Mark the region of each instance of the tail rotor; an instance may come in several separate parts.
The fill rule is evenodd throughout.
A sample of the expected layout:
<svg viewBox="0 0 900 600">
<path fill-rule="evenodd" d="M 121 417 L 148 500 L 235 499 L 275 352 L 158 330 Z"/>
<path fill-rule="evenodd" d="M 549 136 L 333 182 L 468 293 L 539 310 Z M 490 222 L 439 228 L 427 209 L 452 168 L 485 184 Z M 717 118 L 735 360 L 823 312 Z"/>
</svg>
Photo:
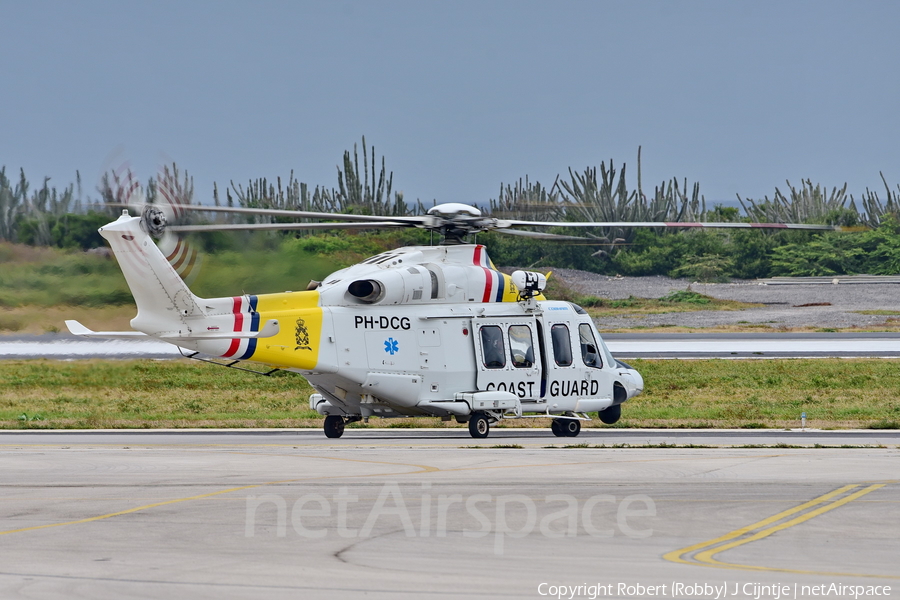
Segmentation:
<svg viewBox="0 0 900 600">
<path fill-rule="evenodd" d="M 190 213 L 186 206 L 191 206 L 193 197 L 193 184 L 185 172 L 184 181 L 179 180 L 179 171 L 175 165 L 163 165 L 158 169 L 156 180 L 151 181 L 146 191 L 132 169 L 128 161 L 123 161 L 116 167 L 110 168 L 101 183 L 100 190 L 107 208 L 125 208 L 133 215 L 140 215 L 142 229 L 152 236 L 170 264 L 189 286 L 199 274 L 203 259 L 197 248 L 174 231 L 167 229 L 168 225 L 184 220 Z"/>
</svg>

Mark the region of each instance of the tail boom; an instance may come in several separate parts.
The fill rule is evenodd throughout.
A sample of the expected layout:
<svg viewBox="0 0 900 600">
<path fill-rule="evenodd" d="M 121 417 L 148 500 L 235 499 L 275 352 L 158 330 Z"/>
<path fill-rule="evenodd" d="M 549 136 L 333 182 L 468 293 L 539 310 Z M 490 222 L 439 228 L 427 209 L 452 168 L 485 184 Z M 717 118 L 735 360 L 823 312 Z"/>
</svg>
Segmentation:
<svg viewBox="0 0 900 600">
<path fill-rule="evenodd" d="M 205 299 L 194 295 L 144 228 L 141 217 L 129 217 L 126 210 L 119 219 L 101 228 L 100 233 L 109 243 L 117 259 L 137 305 L 138 314 L 131 322 L 132 328 L 149 336 L 214 356 L 239 360 L 247 360 L 304 371 L 334 370 L 333 347 L 327 352 L 326 365 L 320 364 L 320 351 L 325 327 L 333 340 L 330 317 L 325 324 L 318 291 L 311 291 Z M 73 322 L 73 332 L 82 335 L 98 335 Z"/>
<path fill-rule="evenodd" d="M 167 335 L 190 335 L 192 331 L 187 319 L 207 316 L 198 303 L 198 298 L 194 296 L 141 225 L 140 217 L 129 217 L 126 212 L 114 222 L 100 228 L 99 232 L 109 243 L 117 259 L 137 305 L 138 315 L 130 322 L 133 328 L 155 337 Z"/>
</svg>

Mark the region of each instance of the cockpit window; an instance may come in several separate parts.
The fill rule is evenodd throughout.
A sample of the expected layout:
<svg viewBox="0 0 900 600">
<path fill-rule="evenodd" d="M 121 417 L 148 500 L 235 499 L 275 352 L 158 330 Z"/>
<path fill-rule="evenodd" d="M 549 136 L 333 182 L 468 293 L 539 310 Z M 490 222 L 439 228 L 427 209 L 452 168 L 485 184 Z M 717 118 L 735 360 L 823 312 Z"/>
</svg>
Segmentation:
<svg viewBox="0 0 900 600">
<path fill-rule="evenodd" d="M 526 325 L 510 325 L 509 330 L 510 355 L 514 367 L 519 368 L 529 368 L 533 366 L 534 362 L 534 354 L 532 341 L 531 328 Z"/>
<path fill-rule="evenodd" d="M 616 361 L 602 338 L 600 340 L 600 346 L 603 352 L 603 353 L 607 360 L 607 364 L 615 365 L 617 361 Z"/>
<path fill-rule="evenodd" d="M 584 364 L 589 367 L 602 368 L 603 364 L 600 351 L 597 345 L 592 331 L 590 325 L 586 323 L 579 324 L 579 335 L 581 351 Z"/>
<path fill-rule="evenodd" d="M 562 324 L 556 324 L 551 327 L 551 336 L 555 361 L 558 366 L 572 366 L 572 355 L 571 342 L 568 327 Z"/>
<path fill-rule="evenodd" d="M 498 326 L 482 326 L 480 331 L 483 353 L 483 362 L 485 367 L 489 369 L 497 369 L 505 367 L 505 358 L 502 329 Z"/>
<path fill-rule="evenodd" d="M 589 314 L 582 307 L 574 303 L 570 302 L 569 303 L 570 305 L 576 313 L 580 315 L 584 315 Z"/>
</svg>

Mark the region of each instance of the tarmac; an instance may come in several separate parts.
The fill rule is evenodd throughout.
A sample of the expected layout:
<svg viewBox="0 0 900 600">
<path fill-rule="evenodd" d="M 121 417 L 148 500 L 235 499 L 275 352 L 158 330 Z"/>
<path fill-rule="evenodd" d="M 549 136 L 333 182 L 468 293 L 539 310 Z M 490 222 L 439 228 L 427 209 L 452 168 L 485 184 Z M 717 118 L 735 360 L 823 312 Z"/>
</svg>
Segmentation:
<svg viewBox="0 0 900 600">
<path fill-rule="evenodd" d="M 674 598 L 897 597 L 900 586 L 899 432 L 739 431 L 585 431 L 577 438 L 555 438 L 545 430 L 493 430 L 488 439 L 474 440 L 463 430 L 348 430 L 340 440 L 328 440 L 318 431 L 182 431 L 0 432 L 0 597 L 7 598 L 545 598 Z"/>
</svg>

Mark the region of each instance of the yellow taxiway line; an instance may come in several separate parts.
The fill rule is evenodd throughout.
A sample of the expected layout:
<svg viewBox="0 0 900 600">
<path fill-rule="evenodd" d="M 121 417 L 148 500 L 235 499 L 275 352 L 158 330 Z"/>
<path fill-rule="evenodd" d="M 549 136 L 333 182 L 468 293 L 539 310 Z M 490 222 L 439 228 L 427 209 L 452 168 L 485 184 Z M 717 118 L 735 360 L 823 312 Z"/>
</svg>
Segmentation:
<svg viewBox="0 0 900 600">
<path fill-rule="evenodd" d="M 317 476 L 315 477 L 264 482 L 237 487 L 186 497 L 167 500 L 144 505 L 110 513 L 69 521 L 32 526 L 8 530 L 0 531 L 0 536 L 10 534 L 93 522 L 138 512 L 162 506 L 209 498 L 238 491 L 285 483 L 293 483 L 305 481 L 340 478 L 372 477 L 381 476 L 396 476 L 410 473 L 389 473 L 369 473 L 358 475 Z M 439 471 L 440 468 L 424 465 L 331 457 L 305 457 L 309 458 L 323 458 L 331 460 L 405 467 L 413 467 L 419 470 L 410 472 L 412 473 L 423 473 Z"/>
<path fill-rule="evenodd" d="M 785 530 L 845 505 L 885 486 L 885 483 L 876 483 L 859 490 L 860 484 L 849 484 L 794 507 L 752 524 L 732 531 L 714 539 L 689 546 L 663 555 L 664 559 L 673 562 L 698 566 L 744 570 L 782 572 L 798 574 L 886 578 L 900 580 L 900 576 L 858 573 L 813 571 L 724 562 L 714 559 L 716 554 L 765 538 L 777 532 Z M 789 520 L 778 523 L 798 513 L 804 513 Z M 693 554 L 693 560 L 684 557 Z"/>
</svg>

